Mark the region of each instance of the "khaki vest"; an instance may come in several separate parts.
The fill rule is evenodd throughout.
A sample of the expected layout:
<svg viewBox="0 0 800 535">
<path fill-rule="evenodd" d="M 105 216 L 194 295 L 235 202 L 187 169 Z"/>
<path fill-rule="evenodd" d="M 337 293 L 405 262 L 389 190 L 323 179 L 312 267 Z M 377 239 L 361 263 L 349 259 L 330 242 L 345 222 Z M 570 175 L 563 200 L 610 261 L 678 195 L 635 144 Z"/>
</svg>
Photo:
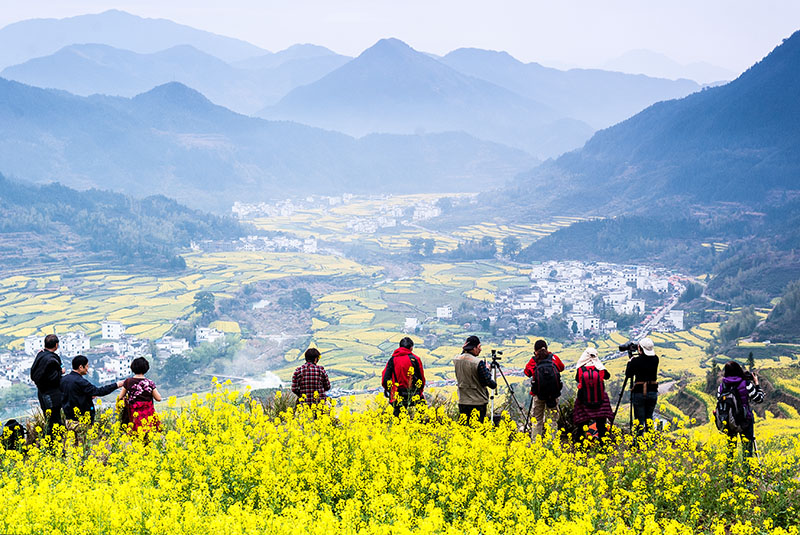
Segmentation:
<svg viewBox="0 0 800 535">
<path fill-rule="evenodd" d="M 487 388 L 480 383 L 477 368 L 481 360 L 473 355 L 468 353 L 464 353 L 453 359 L 458 389 L 459 403 L 465 405 L 486 405 L 489 401 L 489 393 Z"/>
</svg>

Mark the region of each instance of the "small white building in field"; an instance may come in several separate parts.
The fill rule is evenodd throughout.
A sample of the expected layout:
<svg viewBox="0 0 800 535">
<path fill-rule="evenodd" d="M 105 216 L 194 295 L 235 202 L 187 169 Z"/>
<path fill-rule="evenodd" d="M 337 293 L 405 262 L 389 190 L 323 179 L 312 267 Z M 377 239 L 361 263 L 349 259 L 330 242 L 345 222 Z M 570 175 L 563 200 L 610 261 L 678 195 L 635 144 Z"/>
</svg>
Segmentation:
<svg viewBox="0 0 800 535">
<path fill-rule="evenodd" d="M 418 319 L 414 317 L 407 317 L 406 319 L 405 317 L 404 330 L 407 331 L 412 331 L 416 329 L 418 327 L 419 323 Z"/>
<path fill-rule="evenodd" d="M 673 309 L 669 311 L 669 319 L 677 330 L 684 330 L 684 310 L 675 310 Z"/>
<path fill-rule="evenodd" d="M 436 309 L 437 319 L 451 319 L 453 316 L 453 308 L 449 305 L 445 305 Z"/>
<path fill-rule="evenodd" d="M 87 351 L 90 347 L 90 340 L 84 331 L 78 330 L 77 331 L 69 332 L 59 338 L 59 352 L 62 357 L 71 358 Z"/>
<path fill-rule="evenodd" d="M 39 352 L 44 349 L 44 336 L 33 335 L 25 338 L 24 345 L 24 352 L 28 355 L 35 355 Z"/>
<path fill-rule="evenodd" d="M 125 326 L 121 322 L 115 321 L 102 321 L 101 324 L 101 335 L 102 339 L 107 340 L 119 340 L 124 334 L 125 330 Z"/>
</svg>

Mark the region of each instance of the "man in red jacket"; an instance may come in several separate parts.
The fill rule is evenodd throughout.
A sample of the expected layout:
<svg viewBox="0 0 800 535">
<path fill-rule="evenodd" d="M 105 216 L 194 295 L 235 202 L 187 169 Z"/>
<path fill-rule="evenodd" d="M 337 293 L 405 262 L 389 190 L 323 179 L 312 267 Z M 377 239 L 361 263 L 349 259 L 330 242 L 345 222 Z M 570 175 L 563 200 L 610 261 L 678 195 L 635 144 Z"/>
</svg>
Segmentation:
<svg viewBox="0 0 800 535">
<path fill-rule="evenodd" d="M 561 390 L 560 372 L 564 371 L 565 367 L 563 363 L 557 355 L 549 352 L 546 341 L 540 339 L 534 343 L 534 355 L 524 369 L 524 374 L 532 379 L 532 411 L 535 422 L 533 437 L 543 434 L 544 430 L 545 420 L 549 420 L 552 424 L 557 418 L 557 398 Z M 540 363 L 549 368 L 548 374 L 540 373 L 537 377 L 536 366 Z M 537 381 L 543 381 L 545 377 L 552 384 L 537 384 Z M 547 391 L 547 395 L 542 394 Z"/>
<path fill-rule="evenodd" d="M 404 337 L 388 361 L 382 375 L 382 383 L 385 394 L 394 408 L 394 415 L 399 416 L 402 407 L 409 407 L 414 404 L 425 402 L 423 393 L 425 382 L 423 367 L 420 359 L 412 353 L 413 341 L 408 337 Z"/>
</svg>

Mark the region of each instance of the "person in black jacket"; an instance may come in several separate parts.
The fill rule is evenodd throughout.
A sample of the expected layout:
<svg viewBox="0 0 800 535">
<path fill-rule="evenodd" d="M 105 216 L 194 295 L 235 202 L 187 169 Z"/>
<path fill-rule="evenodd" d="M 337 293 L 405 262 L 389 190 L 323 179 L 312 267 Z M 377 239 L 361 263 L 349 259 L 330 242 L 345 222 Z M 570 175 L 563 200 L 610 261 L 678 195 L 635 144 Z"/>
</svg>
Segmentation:
<svg viewBox="0 0 800 535">
<path fill-rule="evenodd" d="M 659 359 L 655 351 L 653 341 L 649 338 L 644 338 L 638 342 L 638 355 L 629 361 L 626 368 L 626 377 L 632 379 L 631 400 L 634 420 L 638 421 L 637 436 L 641 436 L 648 429 L 652 428 L 652 421 L 658 398 L 658 388 L 657 375 Z"/>
<path fill-rule="evenodd" d="M 46 336 L 44 340 L 44 349 L 37 354 L 31 368 L 30 375 L 38 390 L 38 399 L 44 416 L 48 423 L 45 436 L 51 435 L 55 424 L 62 425 L 61 417 L 62 401 L 60 386 L 62 376 L 65 372 L 60 357 L 56 352 L 60 342 L 56 335 L 52 334 Z"/>
<path fill-rule="evenodd" d="M 95 413 L 93 397 L 101 397 L 109 394 L 124 384 L 121 380 L 98 388 L 84 378 L 89 372 L 88 358 L 80 354 L 72 359 L 72 371 L 61 379 L 61 388 L 64 413 L 66 420 L 78 421 L 80 417 L 88 412 L 90 416 L 90 423 L 94 423 Z"/>
</svg>

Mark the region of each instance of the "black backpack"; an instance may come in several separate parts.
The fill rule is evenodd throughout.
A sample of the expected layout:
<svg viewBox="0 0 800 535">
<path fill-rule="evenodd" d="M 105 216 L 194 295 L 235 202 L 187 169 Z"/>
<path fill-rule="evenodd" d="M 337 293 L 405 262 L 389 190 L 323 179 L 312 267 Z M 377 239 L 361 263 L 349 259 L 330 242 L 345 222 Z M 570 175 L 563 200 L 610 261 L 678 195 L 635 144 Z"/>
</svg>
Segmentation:
<svg viewBox="0 0 800 535">
<path fill-rule="evenodd" d="M 581 386 L 579 393 L 582 403 L 589 408 L 598 408 L 602 406 L 605 397 L 604 382 L 603 378 L 604 374 L 602 371 L 584 366 L 579 369 L 579 373 Z"/>
<path fill-rule="evenodd" d="M 532 393 L 542 400 L 546 402 L 548 407 L 555 407 L 557 400 L 561 393 L 562 388 L 562 384 L 559 371 L 554 361 L 552 354 L 536 362 L 532 383 Z"/>
<path fill-rule="evenodd" d="M 19 450 L 21 446 L 25 444 L 25 428 L 16 419 L 9 419 L 2 428 L 2 444 L 5 449 L 10 450 Z"/>
<path fill-rule="evenodd" d="M 724 383 L 718 393 L 716 407 L 713 412 L 716 426 L 720 431 L 730 435 L 735 435 L 743 432 L 745 421 L 744 409 L 738 394 L 736 386 L 729 383 Z"/>
</svg>

